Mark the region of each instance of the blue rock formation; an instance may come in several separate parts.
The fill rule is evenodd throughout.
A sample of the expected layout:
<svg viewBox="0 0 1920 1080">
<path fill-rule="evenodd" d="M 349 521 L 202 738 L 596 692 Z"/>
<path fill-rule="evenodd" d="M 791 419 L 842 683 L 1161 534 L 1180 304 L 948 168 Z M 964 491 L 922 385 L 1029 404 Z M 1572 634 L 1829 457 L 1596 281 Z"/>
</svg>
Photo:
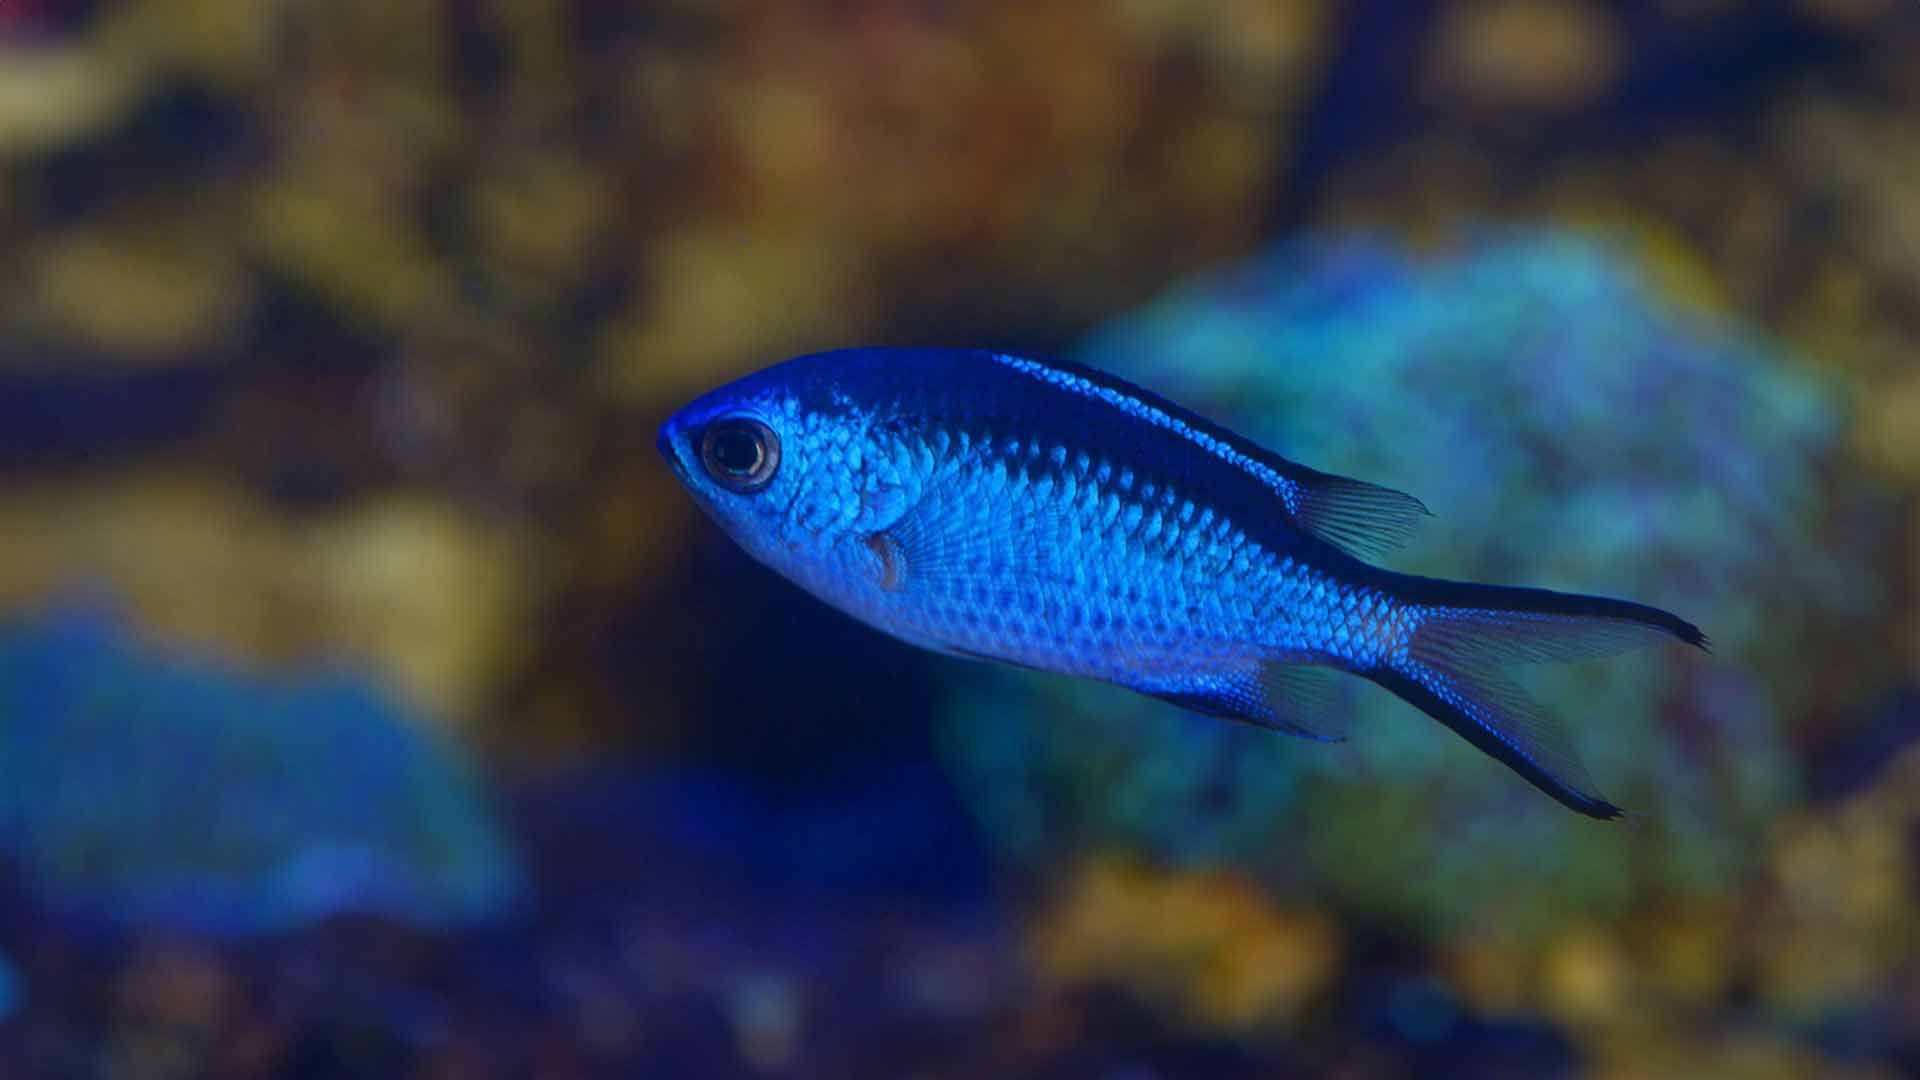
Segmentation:
<svg viewBox="0 0 1920 1080">
<path fill-rule="evenodd" d="M 139 647 L 111 611 L 74 605 L 0 634 L 0 852 L 24 888 L 54 915 L 87 924 L 165 926 L 218 934 L 245 934 L 290 928 L 340 912 L 374 913 L 432 929 L 482 923 L 508 915 L 522 892 L 522 876 L 466 762 L 362 677 L 338 672 L 274 678 L 245 674 L 211 660 Z"/>
</svg>

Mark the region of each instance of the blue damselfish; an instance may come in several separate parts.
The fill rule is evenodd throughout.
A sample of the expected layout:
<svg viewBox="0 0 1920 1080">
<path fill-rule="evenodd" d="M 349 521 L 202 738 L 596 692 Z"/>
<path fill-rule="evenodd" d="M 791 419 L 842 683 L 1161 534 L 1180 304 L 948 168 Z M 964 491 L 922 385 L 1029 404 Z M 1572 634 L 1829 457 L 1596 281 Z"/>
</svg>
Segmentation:
<svg viewBox="0 0 1920 1080">
<path fill-rule="evenodd" d="M 1340 672 L 1368 679 L 1415 705 L 1573 810 L 1605 820 L 1623 812 L 1596 792 L 1566 737 L 1500 669 L 1508 664 L 1581 659 L 1668 637 L 1706 648 L 1700 629 L 1661 609 L 1619 599 L 1401 575 L 1363 561 L 1405 542 L 1428 510 L 1411 495 L 1298 465 L 1145 390 L 1090 368 L 977 350 L 851 349 L 797 357 L 704 395 L 668 420 L 659 434 L 659 449 L 700 504 L 747 552 L 828 603 L 897 638 L 940 652 L 1103 680 L 1204 713 L 1311 738 L 1332 739 L 1326 693 Z"/>
</svg>

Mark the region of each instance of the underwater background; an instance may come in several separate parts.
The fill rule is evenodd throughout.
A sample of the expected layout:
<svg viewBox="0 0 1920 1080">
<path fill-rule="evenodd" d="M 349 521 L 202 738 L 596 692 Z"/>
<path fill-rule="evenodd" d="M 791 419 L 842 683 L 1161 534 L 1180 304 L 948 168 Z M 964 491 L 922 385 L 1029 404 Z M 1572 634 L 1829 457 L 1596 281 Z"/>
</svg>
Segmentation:
<svg viewBox="0 0 1920 1080">
<path fill-rule="evenodd" d="M 1301 0 L 711 0 L 0 0 L 0 1075 L 27 1077 L 1883 1077 L 1920 1075 L 1920 13 L 1911 0 Z M 1413 492 L 1437 514 L 1389 565 L 1402 571 L 1629 596 L 1676 610 L 1713 636 L 1710 659 L 1666 649 L 1531 674 L 1627 822 L 1580 819 L 1386 694 L 1355 688 L 1350 741 L 1324 746 L 1198 717 L 1109 688 L 923 654 L 850 622 L 756 565 L 699 514 L 652 448 L 658 423 L 696 393 L 799 351 L 880 343 L 989 346 L 1109 368 L 1313 466 Z"/>
</svg>

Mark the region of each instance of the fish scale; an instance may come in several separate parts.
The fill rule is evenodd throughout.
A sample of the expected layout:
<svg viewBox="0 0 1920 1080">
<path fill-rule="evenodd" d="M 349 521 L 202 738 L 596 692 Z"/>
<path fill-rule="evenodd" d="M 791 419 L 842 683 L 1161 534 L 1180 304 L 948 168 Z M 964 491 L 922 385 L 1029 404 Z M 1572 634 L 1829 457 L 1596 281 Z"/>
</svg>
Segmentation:
<svg viewBox="0 0 1920 1080">
<path fill-rule="evenodd" d="M 956 504 L 949 527 L 992 536 L 993 518 L 1013 514 L 1042 523 L 1020 541 L 1074 553 L 1070 559 L 1047 562 L 1045 574 L 1029 572 L 1005 545 L 988 544 L 989 566 L 1014 584 L 991 595 L 967 589 L 965 577 L 933 583 L 898 606 L 897 627 L 952 651 L 995 656 L 1033 667 L 1102 678 L 1148 665 L 1167 681 L 1209 674 L 1220 655 L 1260 656 L 1278 650 L 1312 661 L 1367 664 L 1375 655 L 1348 652 L 1359 621 L 1378 617 L 1380 639 L 1405 630 L 1385 606 L 1365 614 L 1351 604 L 1352 596 L 1302 565 L 1254 544 L 1222 511 L 1184 494 L 1174 483 L 1143 468 L 1120 468 L 1032 432 L 936 431 L 891 445 L 895 473 L 915 468 L 940 475 Z M 994 618 L 1006 608 L 1057 613 L 1056 618 Z M 1281 602 L 1224 604 L 1244 594 L 1282 596 Z M 1239 567 L 1233 588 L 1221 588 Z"/>
<path fill-rule="evenodd" d="M 1570 808 L 1605 819 L 1621 810 L 1595 793 L 1566 736 L 1499 671 L 1505 664 L 1582 658 L 1665 637 L 1705 647 L 1699 628 L 1655 607 L 1602 597 L 1402 575 L 1369 562 L 1408 538 L 1427 508 L 1407 494 L 1296 464 L 1147 391 L 1088 368 L 968 350 L 852 349 L 795 358 L 707 394 L 668 419 L 658 442 L 677 475 L 711 516 L 749 553 L 830 604 L 895 637 L 937 651 L 1108 681 L 1200 712 L 1321 739 L 1328 727 L 1325 680 L 1344 674 L 1366 678 L 1399 695 Z"/>
</svg>

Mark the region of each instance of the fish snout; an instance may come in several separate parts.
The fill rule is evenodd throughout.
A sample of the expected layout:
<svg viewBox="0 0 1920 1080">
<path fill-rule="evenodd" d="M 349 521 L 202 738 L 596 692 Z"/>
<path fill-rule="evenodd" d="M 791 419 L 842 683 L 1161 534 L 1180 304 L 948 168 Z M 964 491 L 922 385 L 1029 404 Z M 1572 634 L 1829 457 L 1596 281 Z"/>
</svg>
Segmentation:
<svg viewBox="0 0 1920 1080">
<path fill-rule="evenodd" d="M 665 460 L 668 466 L 683 483 L 689 482 L 688 464 L 680 448 L 680 440 L 681 427 L 674 419 L 668 419 L 659 429 L 656 438 L 656 448 Z"/>
</svg>

